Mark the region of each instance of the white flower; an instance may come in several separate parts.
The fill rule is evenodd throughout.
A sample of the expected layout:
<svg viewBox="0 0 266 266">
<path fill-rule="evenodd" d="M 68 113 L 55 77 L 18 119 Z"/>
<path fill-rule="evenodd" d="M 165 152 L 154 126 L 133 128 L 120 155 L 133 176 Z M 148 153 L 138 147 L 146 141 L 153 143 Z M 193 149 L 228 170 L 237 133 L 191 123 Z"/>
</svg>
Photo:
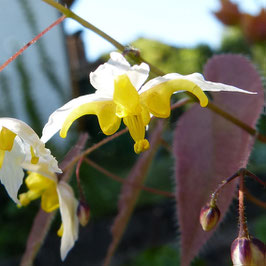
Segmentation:
<svg viewBox="0 0 266 266">
<path fill-rule="evenodd" d="M 62 221 L 62 225 L 58 231 L 58 236 L 62 237 L 60 250 L 61 258 L 63 261 L 70 250 L 74 245 L 78 237 L 79 221 L 77 215 L 77 209 L 78 203 L 74 196 L 73 190 L 66 182 L 62 181 L 58 181 L 57 176 L 53 173 L 49 174 L 54 177 L 53 179 L 49 178 L 37 173 L 32 172 L 26 177 L 25 181 L 28 191 L 19 195 L 20 206 L 26 206 L 32 201 L 38 198 L 41 198 L 41 208 L 46 212 L 51 212 L 59 208 L 61 216 Z"/>
<path fill-rule="evenodd" d="M 67 134 L 69 128 L 76 119 L 84 115 L 92 114 L 97 115 L 100 126 L 104 134 L 110 135 L 116 132 L 120 126 L 121 118 L 128 128 L 131 135 L 135 142 L 134 149 L 137 154 L 149 148 L 149 143 L 145 138 L 145 128 L 149 123 L 151 115 L 162 118 L 167 118 L 170 114 L 170 99 L 172 94 L 178 92 L 187 91 L 195 95 L 199 100 L 202 107 L 208 106 L 208 99 L 203 91 L 213 91 L 211 92 L 223 91 L 251 93 L 235 87 L 219 83 L 205 81 L 202 75 L 196 73 L 184 76 L 176 73 L 167 74 L 167 75 L 153 79 L 143 85 L 149 74 L 149 66 L 144 63 L 137 65 L 131 66 L 123 56 L 116 52 L 110 54 L 110 60 L 106 63 L 98 67 L 94 72 L 90 73 L 90 82 L 97 89 L 95 93 L 79 97 L 70 101 L 50 115 L 49 119 L 43 130 L 43 135 L 41 139 L 45 142 L 49 140 L 54 134 L 60 130 L 60 136 L 64 138 Z"/>
<path fill-rule="evenodd" d="M 48 177 L 53 178 L 50 173 L 53 172 L 61 173 L 61 171 L 58 167 L 56 159 L 51 154 L 50 150 L 46 149 L 43 142 L 39 138 L 32 128 L 23 122 L 19 120 L 11 118 L 0 118 L 0 180 L 5 187 L 10 197 L 18 204 L 17 193 L 23 181 L 24 174 L 23 169 L 40 173 Z"/>
<path fill-rule="evenodd" d="M 64 260 L 68 253 L 72 248 L 74 246 L 75 242 L 78 238 L 79 220 L 78 222 L 77 211 L 78 203 L 74 196 L 73 190 L 72 189 L 68 184 L 63 181 L 60 181 L 57 186 L 57 190 L 59 201 L 60 211 L 62 220 L 63 230 L 61 242 L 60 252 L 61 254 L 61 259 Z"/>
</svg>

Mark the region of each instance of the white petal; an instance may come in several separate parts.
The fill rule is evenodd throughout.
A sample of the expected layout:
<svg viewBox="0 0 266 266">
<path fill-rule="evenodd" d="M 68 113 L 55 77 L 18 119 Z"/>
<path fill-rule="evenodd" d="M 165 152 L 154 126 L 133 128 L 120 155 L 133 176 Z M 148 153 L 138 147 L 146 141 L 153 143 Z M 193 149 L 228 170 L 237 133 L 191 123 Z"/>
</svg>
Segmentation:
<svg viewBox="0 0 266 266">
<path fill-rule="evenodd" d="M 149 72 L 150 70 L 149 65 L 143 63 L 139 65 L 135 65 L 125 74 L 127 74 L 132 84 L 136 89 L 137 90 L 139 90 L 148 77 L 149 76 Z"/>
<path fill-rule="evenodd" d="M 195 73 L 188 75 L 181 75 L 177 73 L 171 73 L 162 77 L 158 77 L 153 79 L 148 82 L 140 89 L 139 93 L 141 93 L 161 83 L 171 80 L 178 80 L 178 79 L 182 80 L 186 80 L 190 81 L 194 83 L 198 86 L 204 91 L 209 91 L 216 92 L 220 91 L 237 92 L 251 94 L 256 94 L 256 93 L 244 90 L 241 89 L 234 86 L 228 85 L 221 83 L 206 81 L 203 76 L 199 73 Z"/>
<path fill-rule="evenodd" d="M 83 104 L 95 101 L 101 101 L 110 100 L 110 98 L 105 98 L 96 93 L 95 93 L 93 94 L 92 94 L 81 96 L 77 98 L 73 99 L 55 111 L 51 114 L 48 121 L 44 127 L 43 130 L 41 140 L 45 143 L 62 128 L 64 122 L 68 116 L 74 109 Z"/>
<path fill-rule="evenodd" d="M 49 172 L 53 172 L 62 173 L 61 169 L 58 168 L 58 164 L 56 160 L 51 154 L 50 150 L 45 148 L 45 146 L 36 133 L 32 128 L 25 123 L 23 121 L 12 118 L 0 118 L 0 126 L 3 127 L 3 126 L 7 128 L 16 134 L 22 141 L 23 149 L 26 154 L 26 158 L 25 159 L 29 161 L 30 164 L 31 156 L 30 148 L 32 147 L 36 156 L 39 157 L 42 162 L 47 164 L 46 167 L 51 171 Z M 30 167 L 26 167 L 24 168 L 31 171 Z M 26 166 L 26 161 L 25 164 Z"/>
<path fill-rule="evenodd" d="M 77 208 L 78 204 L 76 198 L 75 200 L 74 194 L 72 189 L 68 184 L 63 181 L 61 181 L 57 186 L 57 191 L 59 198 L 59 202 L 60 210 L 63 226 L 63 233 L 61 241 L 61 245 L 60 249 L 61 255 L 61 259 L 64 260 L 70 250 L 74 245 L 78 237 L 78 230 L 79 226 L 77 214 Z"/>
<path fill-rule="evenodd" d="M 24 173 L 23 168 L 22 170 L 21 164 L 24 159 L 25 155 L 23 149 L 22 150 L 23 145 L 18 137 L 16 137 L 14 141 L 13 147 L 11 151 L 10 152 L 6 151 L 4 159 L 3 164 L 0 170 L 0 178 L 1 182 L 5 187 L 9 195 L 15 203 L 18 203 L 17 194 L 20 187 L 23 181 Z"/>
<path fill-rule="evenodd" d="M 17 119 L 11 118 L 0 118 L 0 124 L 1 128 L 3 126 L 5 127 L 19 136 L 22 140 L 30 145 L 35 146 L 40 140 L 38 136 L 34 130 L 32 128 L 22 121 Z"/>
<path fill-rule="evenodd" d="M 114 85 L 114 81 L 116 77 L 120 75 L 127 74 L 130 80 L 134 87 L 138 90 L 142 85 L 148 77 L 149 73 L 149 67 L 147 64 L 143 63 L 139 65 L 135 65 L 131 67 L 127 61 L 122 54 L 113 51 L 110 55 L 109 61 L 98 67 L 95 71 L 90 73 L 90 81 L 94 88 L 99 92 L 103 93 L 109 97 L 113 97 Z"/>
<path fill-rule="evenodd" d="M 112 52 L 110 55 L 110 59 L 105 63 L 99 66 L 95 71 L 90 73 L 90 82 L 95 89 L 103 92 L 108 96 L 112 97 L 113 96 L 114 86 L 114 79 L 118 76 L 123 74 L 130 70 L 130 65 L 127 61 L 123 56 L 123 55 L 117 52 Z"/>
</svg>

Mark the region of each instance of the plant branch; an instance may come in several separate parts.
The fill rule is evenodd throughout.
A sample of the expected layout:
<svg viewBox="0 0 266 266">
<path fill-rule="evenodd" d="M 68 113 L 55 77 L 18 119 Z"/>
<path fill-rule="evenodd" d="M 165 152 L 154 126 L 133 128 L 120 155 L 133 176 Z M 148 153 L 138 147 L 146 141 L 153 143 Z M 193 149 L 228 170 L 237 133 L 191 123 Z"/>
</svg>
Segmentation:
<svg viewBox="0 0 266 266">
<path fill-rule="evenodd" d="M 244 191 L 246 199 L 250 201 L 256 205 L 265 209 L 266 209 L 266 202 L 264 202 L 260 200 L 254 196 L 245 188 L 244 187 Z"/>
<path fill-rule="evenodd" d="M 67 165 L 63 168 L 62 169 L 63 173 L 64 172 L 69 168 L 70 168 L 78 161 L 83 157 L 84 157 L 102 146 L 107 143 L 116 138 L 122 135 L 127 132 L 128 132 L 128 128 L 124 128 L 126 129 L 121 130 L 116 133 L 112 135 L 107 137 L 101 141 L 95 144 L 81 153 L 77 156 Z"/>
<path fill-rule="evenodd" d="M 135 187 L 143 190 L 150 193 L 155 194 L 166 197 L 173 198 L 176 196 L 174 194 L 170 192 L 164 191 L 158 189 L 152 188 L 145 186 L 139 185 L 129 182 L 123 178 L 120 177 L 110 172 L 102 167 L 91 160 L 87 158 L 84 158 L 84 160 L 87 164 L 91 166 L 111 179 L 124 184 L 125 183 L 127 183 Z"/>
<path fill-rule="evenodd" d="M 65 15 L 64 15 L 59 18 L 53 23 L 48 27 L 40 33 L 30 41 L 17 52 L 12 56 L 5 62 L 0 66 L 0 72 L 10 63 L 14 60 L 20 55 L 30 46 L 33 44 L 39 39 L 46 33 L 54 27 L 62 22 L 66 17 Z"/>
<path fill-rule="evenodd" d="M 237 237 L 241 238 L 243 237 L 245 238 L 249 238 L 249 234 L 247 225 L 247 221 L 245 215 L 244 198 L 244 177 L 243 173 L 240 174 L 239 191 L 239 226 L 240 224 L 239 232 L 239 236 Z"/>
<path fill-rule="evenodd" d="M 119 50 L 122 52 L 127 51 L 128 51 L 127 47 L 123 45 L 107 34 L 87 21 L 83 19 L 79 16 L 67 8 L 60 4 L 52 0 L 41 0 L 52 6 L 64 14 L 66 17 L 71 18 L 78 22 L 83 26 L 91 30 L 112 44 Z M 140 62 L 144 62 L 148 64 L 140 55 L 137 55 L 133 53 L 128 52 L 128 55 L 132 60 Z M 164 73 L 156 67 L 150 64 L 149 64 L 151 71 L 157 75 L 163 75 Z"/>
</svg>

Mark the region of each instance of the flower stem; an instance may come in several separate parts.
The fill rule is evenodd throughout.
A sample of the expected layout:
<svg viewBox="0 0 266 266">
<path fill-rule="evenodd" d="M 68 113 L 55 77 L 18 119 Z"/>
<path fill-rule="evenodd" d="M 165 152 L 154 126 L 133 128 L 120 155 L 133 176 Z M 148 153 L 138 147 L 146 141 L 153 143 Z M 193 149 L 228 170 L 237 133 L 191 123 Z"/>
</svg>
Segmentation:
<svg viewBox="0 0 266 266">
<path fill-rule="evenodd" d="M 264 202 L 260 200 L 254 196 L 245 188 L 244 191 L 246 199 L 253 203 L 254 204 L 262 208 L 266 209 L 266 202 Z"/>
<path fill-rule="evenodd" d="M 245 215 L 244 198 L 244 174 L 242 173 L 240 174 L 239 191 L 239 223 L 240 227 L 239 229 L 239 233 L 238 237 L 241 238 L 249 238 L 249 234 L 247 225 L 247 221 Z"/>
<path fill-rule="evenodd" d="M 85 158 L 81 157 L 78 162 L 76 168 L 76 177 L 78 189 L 79 191 L 80 199 L 82 202 L 86 202 L 86 201 L 83 189 L 82 188 L 80 178 L 80 168 L 84 159 Z"/>
<path fill-rule="evenodd" d="M 71 18 L 78 22 L 83 26 L 91 30 L 112 44 L 119 50 L 122 52 L 127 51 L 127 47 L 123 45 L 107 34 L 92 24 L 83 19 L 73 12 L 67 8 L 60 4 L 52 0 L 41 0 L 52 6 L 64 14 L 66 17 Z M 164 73 L 156 67 L 151 64 L 147 62 L 139 55 L 134 54 L 129 52 L 128 55 L 131 59 L 135 61 L 147 63 L 150 67 L 150 70 L 157 75 L 164 75 Z"/>
<path fill-rule="evenodd" d="M 101 141 L 95 144 L 84 151 L 77 156 L 67 165 L 63 168 L 61 168 L 63 172 L 67 171 L 68 169 L 72 167 L 83 157 L 84 157 L 92 152 L 96 150 L 105 144 L 118 137 L 122 135 L 127 132 L 128 132 L 128 128 L 126 128 L 124 129 L 119 131 L 113 135 L 107 137 Z"/>
<path fill-rule="evenodd" d="M 240 168 L 235 174 L 228 178 L 222 181 L 221 184 L 219 184 L 215 191 L 212 193 L 211 200 L 211 205 L 213 202 L 214 206 L 217 200 L 218 195 L 220 191 L 225 185 L 229 183 L 233 180 L 238 177 L 244 176 L 248 176 L 252 178 L 260 184 L 264 186 L 265 188 L 266 184 L 266 183 L 259 178 L 251 172 L 244 168 Z"/>
<path fill-rule="evenodd" d="M 174 198 L 175 196 L 174 194 L 170 192 L 164 191 L 157 189 L 131 183 L 126 180 L 125 179 L 113 174 L 99 165 L 87 158 L 84 158 L 84 160 L 87 164 L 91 166 L 111 179 L 121 183 L 128 183 L 133 186 L 141 189 L 150 193 L 160 195 L 165 197 Z"/>
<path fill-rule="evenodd" d="M 40 33 L 30 41 L 17 52 L 12 56 L 5 62 L 0 66 L 0 72 L 10 63 L 14 60 L 21 54 L 30 46 L 36 42 L 39 39 L 46 33 L 54 27 L 62 22 L 66 17 L 65 15 L 64 15 L 59 18 L 53 23 L 48 27 Z"/>
</svg>

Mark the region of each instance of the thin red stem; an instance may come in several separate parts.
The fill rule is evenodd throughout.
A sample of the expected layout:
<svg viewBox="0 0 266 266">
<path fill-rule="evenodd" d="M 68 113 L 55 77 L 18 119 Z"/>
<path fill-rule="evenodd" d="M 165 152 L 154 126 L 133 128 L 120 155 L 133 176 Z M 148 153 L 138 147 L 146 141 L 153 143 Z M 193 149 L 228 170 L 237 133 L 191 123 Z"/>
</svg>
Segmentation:
<svg viewBox="0 0 266 266">
<path fill-rule="evenodd" d="M 133 183 L 129 182 L 123 178 L 120 177 L 110 172 L 94 162 L 87 158 L 83 158 L 86 163 L 94 168 L 108 177 L 116 181 L 125 184 L 123 183 L 127 183 L 137 188 L 141 189 L 150 193 L 160 195 L 166 197 L 174 198 L 175 196 L 173 193 L 165 191 L 140 185 L 137 185 Z"/>
<path fill-rule="evenodd" d="M 246 199 L 258 206 L 263 208 L 266 209 L 266 202 L 264 202 L 260 200 L 254 196 L 245 188 L 244 191 Z"/>
<path fill-rule="evenodd" d="M 83 157 L 81 158 L 80 159 L 77 164 L 76 171 L 76 178 L 79 191 L 80 195 L 80 198 L 82 202 L 83 202 L 87 201 L 85 200 L 85 196 L 81 185 L 80 178 L 80 168 L 84 159 Z"/>
<path fill-rule="evenodd" d="M 229 183 L 237 177 L 239 176 L 239 171 L 230 177 L 222 181 L 222 183 L 218 185 L 218 186 L 214 192 L 212 193 L 211 200 L 211 205 L 214 204 L 212 205 L 216 205 L 216 203 L 219 191 L 227 184 Z"/>
<path fill-rule="evenodd" d="M 30 41 L 23 47 L 0 66 L 0 72 L 10 63 L 14 60 L 20 55 L 30 46 L 33 44 L 45 34 L 54 27 L 62 22 L 66 17 L 67 16 L 63 15 L 43 31 L 40 33 Z"/>
<path fill-rule="evenodd" d="M 245 215 L 244 198 L 244 176 L 242 172 L 240 176 L 239 189 L 239 227 L 240 225 L 239 232 L 239 238 L 242 237 L 249 238 L 249 234 L 248 230 L 247 223 Z"/>
</svg>

